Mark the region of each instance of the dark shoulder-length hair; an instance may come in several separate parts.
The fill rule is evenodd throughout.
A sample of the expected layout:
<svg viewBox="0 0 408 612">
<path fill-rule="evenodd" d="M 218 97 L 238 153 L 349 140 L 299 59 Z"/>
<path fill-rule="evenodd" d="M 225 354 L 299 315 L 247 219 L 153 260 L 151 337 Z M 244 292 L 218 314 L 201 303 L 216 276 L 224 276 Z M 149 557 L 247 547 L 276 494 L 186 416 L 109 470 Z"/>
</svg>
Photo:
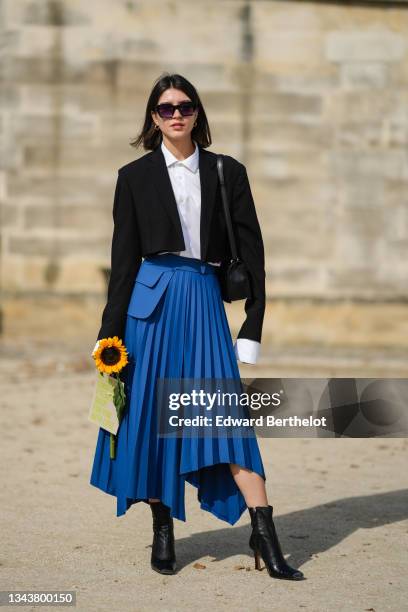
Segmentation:
<svg viewBox="0 0 408 612">
<path fill-rule="evenodd" d="M 161 130 L 155 129 L 155 125 L 150 112 L 154 111 L 162 93 L 169 88 L 175 88 L 183 91 L 196 105 L 198 109 L 197 124 L 193 129 L 191 133 L 191 138 L 204 148 L 211 145 L 211 138 L 210 129 L 204 109 L 199 96 L 194 86 L 185 78 L 179 74 L 171 74 L 165 71 L 155 82 L 153 88 L 148 99 L 145 115 L 143 128 L 138 136 L 130 142 L 130 146 L 138 147 L 142 144 L 144 149 L 150 151 L 155 149 L 161 144 L 162 138 Z"/>
</svg>

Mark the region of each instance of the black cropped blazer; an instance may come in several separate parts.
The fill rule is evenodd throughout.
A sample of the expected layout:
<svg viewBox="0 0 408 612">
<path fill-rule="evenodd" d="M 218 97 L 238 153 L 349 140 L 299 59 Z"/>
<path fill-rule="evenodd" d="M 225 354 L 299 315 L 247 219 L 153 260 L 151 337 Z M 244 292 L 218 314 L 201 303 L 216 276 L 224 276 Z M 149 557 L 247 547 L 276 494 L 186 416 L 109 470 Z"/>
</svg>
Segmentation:
<svg viewBox="0 0 408 612">
<path fill-rule="evenodd" d="M 135 280 L 143 257 L 163 251 L 184 251 L 185 245 L 177 205 L 161 146 L 119 168 L 114 196 L 113 211 L 114 224 L 111 251 L 111 268 L 107 299 L 97 340 L 115 335 L 124 340 L 126 315 Z M 245 301 L 246 316 L 237 337 L 261 341 L 265 304 L 265 265 L 263 241 L 245 166 L 231 156 L 224 155 L 224 173 L 238 253 L 249 269 L 253 296 Z M 201 211 L 200 226 L 201 260 L 209 262 L 229 260 L 231 256 L 217 171 L 216 154 L 199 145 L 199 165 L 201 189 Z"/>
</svg>

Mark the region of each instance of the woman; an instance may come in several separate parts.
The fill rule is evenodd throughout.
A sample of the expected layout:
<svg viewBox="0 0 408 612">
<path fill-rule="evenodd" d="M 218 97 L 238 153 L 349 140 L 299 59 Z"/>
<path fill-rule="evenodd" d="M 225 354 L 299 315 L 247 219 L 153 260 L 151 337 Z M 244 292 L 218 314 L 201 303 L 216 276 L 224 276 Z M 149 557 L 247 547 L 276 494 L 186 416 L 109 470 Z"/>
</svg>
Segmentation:
<svg viewBox="0 0 408 612">
<path fill-rule="evenodd" d="M 132 504 L 142 501 L 150 505 L 153 518 L 153 540 L 151 568 L 162 573 L 174 573 L 176 565 L 173 518 L 185 520 L 184 495 L 185 480 L 196 487 L 200 506 L 222 520 L 234 525 L 248 506 L 252 528 L 249 544 L 255 554 L 255 567 L 259 570 L 261 556 L 271 576 L 299 580 L 304 574 L 286 564 L 280 548 L 265 490 L 265 473 L 255 435 L 233 439 L 160 436 L 157 429 L 156 378 L 201 378 L 206 377 L 240 379 L 237 360 L 255 364 L 259 350 L 265 306 L 265 275 L 263 242 L 245 167 L 231 156 L 224 156 L 224 173 L 240 258 L 246 263 L 250 273 L 252 296 L 245 301 L 246 318 L 233 345 L 216 272 L 222 261 L 231 257 L 217 174 L 216 154 L 205 150 L 211 143 L 210 131 L 202 103 L 194 86 L 182 76 L 165 74 L 157 80 L 148 99 L 143 130 L 132 145 L 142 145 L 149 152 L 119 169 L 113 208 L 114 226 L 108 296 L 97 340 L 116 335 L 124 340 L 130 359 L 123 372 L 128 407 L 118 429 L 116 459 L 109 459 L 109 432 L 99 429 L 90 484 L 117 497 L 117 516 L 123 515 Z"/>
</svg>

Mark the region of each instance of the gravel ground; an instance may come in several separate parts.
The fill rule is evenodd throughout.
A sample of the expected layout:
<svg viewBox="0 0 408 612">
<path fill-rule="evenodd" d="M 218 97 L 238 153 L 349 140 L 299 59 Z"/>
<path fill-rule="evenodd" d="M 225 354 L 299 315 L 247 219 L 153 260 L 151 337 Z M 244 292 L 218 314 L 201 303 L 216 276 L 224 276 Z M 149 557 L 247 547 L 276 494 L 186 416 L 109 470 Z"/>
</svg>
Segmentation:
<svg viewBox="0 0 408 612">
<path fill-rule="evenodd" d="M 2 540 L 0 566 L 1 590 L 76 590 L 78 611 L 171 611 L 192 610 L 197 605 L 214 610 L 343 611 L 399 611 L 406 608 L 408 565 L 408 526 L 407 461 L 408 439 L 259 439 L 267 477 L 267 489 L 283 551 L 289 562 L 302 570 L 308 580 L 293 582 L 271 579 L 265 570 L 256 572 L 249 545 L 249 516 L 246 512 L 233 527 L 200 509 L 195 488 L 186 483 L 186 522 L 175 520 L 176 548 L 179 573 L 164 577 L 150 570 L 151 534 L 151 514 L 146 504 L 135 504 L 124 517 L 116 517 L 116 499 L 88 484 L 98 429 L 87 420 L 95 373 L 86 350 L 66 350 L 63 359 L 56 360 L 56 349 L 36 343 L 25 347 L 15 341 L 2 347 L 2 473 L 1 502 Z M 383 376 L 406 376 L 403 355 L 326 354 L 293 349 L 291 353 L 264 354 L 259 366 L 241 366 L 242 377 L 265 376 L 357 376 L 373 376 L 382 363 Z"/>
</svg>

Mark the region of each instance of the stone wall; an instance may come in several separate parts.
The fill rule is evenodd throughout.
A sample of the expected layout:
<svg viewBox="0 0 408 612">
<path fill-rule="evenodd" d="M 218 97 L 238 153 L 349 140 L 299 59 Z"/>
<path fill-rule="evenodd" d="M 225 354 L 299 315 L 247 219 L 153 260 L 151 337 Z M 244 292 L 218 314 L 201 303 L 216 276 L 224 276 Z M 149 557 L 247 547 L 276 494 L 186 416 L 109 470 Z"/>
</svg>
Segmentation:
<svg viewBox="0 0 408 612">
<path fill-rule="evenodd" d="M 400 4 L 389 8 L 314 2 L 199 0 L 192 2 L 176 0 L 87 0 L 0 0 L 1 30 L 1 68 L 0 121 L 1 280 L 4 299 L 38 296 L 105 296 L 104 268 L 109 267 L 112 226 L 112 202 L 117 167 L 145 153 L 128 146 L 141 127 L 147 96 L 155 79 L 165 70 L 182 73 L 197 86 L 209 118 L 213 141 L 211 149 L 235 156 L 246 164 L 265 240 L 268 296 L 275 299 L 405 301 L 408 296 L 408 157 L 408 11 Z"/>
</svg>

